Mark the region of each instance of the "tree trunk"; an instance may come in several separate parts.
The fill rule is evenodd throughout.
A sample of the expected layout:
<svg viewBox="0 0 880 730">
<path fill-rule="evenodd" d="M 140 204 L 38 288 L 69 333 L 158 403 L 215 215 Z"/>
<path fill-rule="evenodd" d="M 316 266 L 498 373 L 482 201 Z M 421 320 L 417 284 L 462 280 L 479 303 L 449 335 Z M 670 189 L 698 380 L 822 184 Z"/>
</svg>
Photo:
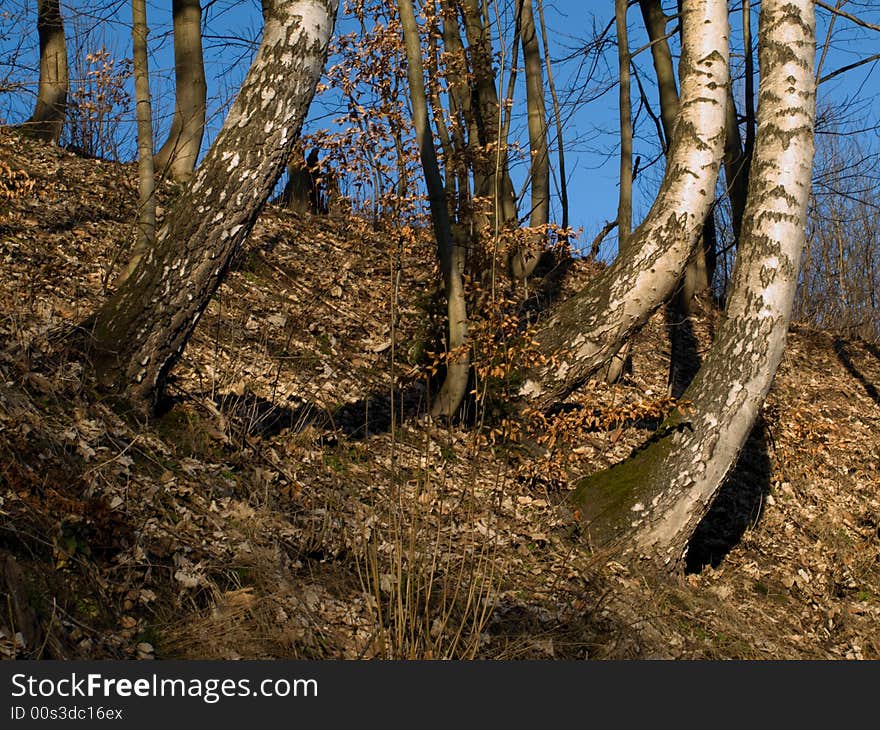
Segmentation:
<svg viewBox="0 0 880 730">
<path fill-rule="evenodd" d="M 490 152 L 485 162 L 485 190 L 475 190 L 475 194 L 488 196 L 493 200 L 492 217 L 494 228 L 505 227 L 517 220 L 516 196 L 508 169 L 507 140 L 500 138 L 501 126 L 501 113 L 492 60 L 491 30 L 482 21 L 478 0 L 462 0 L 466 34 L 475 88 L 477 129 L 483 153 Z"/>
<path fill-rule="evenodd" d="M 173 16 L 176 95 L 174 116 L 168 138 L 156 154 L 155 165 L 157 170 L 177 181 L 186 181 L 192 176 L 201 147 L 205 127 L 207 91 L 202 49 L 200 0 L 173 0 Z"/>
<path fill-rule="evenodd" d="M 459 267 L 460 257 L 455 250 L 450 225 L 445 190 L 434 148 L 433 136 L 430 128 L 419 34 L 411 0 L 397 0 L 403 33 L 414 125 L 427 187 L 433 224 L 447 299 L 448 331 L 448 354 L 447 371 L 443 385 L 432 406 L 431 416 L 453 416 L 464 398 L 469 374 L 469 358 L 467 348 L 467 315 L 462 276 Z"/>
<path fill-rule="evenodd" d="M 728 32 L 726 3 L 721 0 L 694 0 L 684 4 L 682 23 L 691 31 L 685 34 L 680 70 L 682 97 L 663 182 L 654 205 L 614 263 L 591 282 L 589 287 L 562 304 L 536 334 L 540 348 L 550 356 L 549 362 L 524 383 L 520 393 L 533 398 L 537 407 L 547 407 L 586 380 L 669 298 L 682 274 L 714 198 L 714 189 L 723 151 L 728 70 Z"/>
<path fill-rule="evenodd" d="M 521 38 L 525 71 L 530 155 L 531 209 L 529 227 L 541 229 L 534 234 L 534 241 L 516 253 L 511 263 L 513 276 L 523 280 L 534 271 L 543 249 L 547 234 L 545 228 L 549 222 L 550 200 L 550 173 L 547 128 L 541 54 L 531 0 L 521 0 Z"/>
<path fill-rule="evenodd" d="M 92 333 L 89 350 L 102 386 L 125 396 L 144 413 L 156 406 L 169 372 L 178 360 L 197 323 L 279 177 L 305 117 L 323 67 L 338 5 L 337 0 L 268 1 L 264 3 L 265 24 L 262 43 L 221 131 L 192 180 L 179 197 L 158 234 L 156 246 L 147 253 L 130 276 L 83 328 Z"/>
<path fill-rule="evenodd" d="M 615 16 L 618 50 L 619 72 L 619 114 L 620 136 L 619 197 L 617 217 L 618 243 L 618 250 L 622 251 L 627 244 L 632 229 L 633 149 L 633 131 L 630 88 L 631 84 L 630 63 L 630 56 L 627 27 L 628 0 L 615 0 Z M 610 358 L 605 376 L 607 383 L 612 384 L 618 382 L 624 373 L 629 353 L 629 342 L 627 342 Z"/>
<path fill-rule="evenodd" d="M 573 499 L 588 523 L 595 544 L 617 543 L 624 554 L 649 558 L 669 568 L 679 566 L 692 532 L 708 508 L 747 437 L 769 389 L 783 353 L 802 252 L 811 179 L 815 98 L 813 3 L 809 0 L 763 0 L 760 14 L 759 51 L 761 68 L 757 139 L 742 234 L 726 315 L 706 362 L 683 397 L 690 405 L 676 410 L 661 427 L 649 445 L 621 464 L 580 481 Z"/>
<path fill-rule="evenodd" d="M 40 50 L 40 69 L 37 99 L 33 114 L 23 127 L 25 131 L 38 139 L 57 144 L 60 138 L 65 121 L 69 79 L 65 35 L 59 0 L 38 0 L 38 18 L 37 22 Z"/>
<path fill-rule="evenodd" d="M 147 48 L 147 40 L 148 32 L 145 0 L 132 0 L 132 28 L 136 107 L 138 152 L 139 199 L 138 210 L 138 233 L 132 257 L 120 278 L 120 282 L 125 281 L 136 268 L 139 262 L 155 242 L 156 211 L 151 102 Z"/>
</svg>

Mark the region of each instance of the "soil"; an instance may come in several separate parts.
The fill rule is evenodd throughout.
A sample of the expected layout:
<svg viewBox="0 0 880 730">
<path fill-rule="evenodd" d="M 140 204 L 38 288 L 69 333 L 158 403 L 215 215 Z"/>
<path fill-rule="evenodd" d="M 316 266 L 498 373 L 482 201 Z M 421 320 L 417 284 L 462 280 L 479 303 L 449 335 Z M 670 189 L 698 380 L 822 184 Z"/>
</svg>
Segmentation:
<svg viewBox="0 0 880 730">
<path fill-rule="evenodd" d="M 437 350 L 435 249 L 419 230 L 374 226 L 354 216 L 310 216 L 267 205 L 236 265 L 210 305 L 173 376 L 166 412 L 146 423 L 96 388 L 87 366 L 67 348 L 68 335 L 104 300 L 134 241 L 136 167 L 86 159 L 0 131 L 0 571 L 0 597 L 10 609 L 0 620 L 0 656 L 34 658 L 402 658 L 571 659 L 599 658 L 880 659 L 880 471 L 880 350 L 875 346 L 795 324 L 773 389 L 739 462 L 691 542 L 686 572 L 669 576 L 599 558 L 566 501 L 577 478 L 620 461 L 646 440 L 668 407 L 669 337 L 662 311 L 633 340 L 631 372 L 615 386 L 592 380 L 550 419 L 539 424 L 519 416 L 506 395 L 515 390 L 515 371 L 503 364 L 474 385 L 478 394 L 461 423 L 435 423 L 424 417 L 433 384 L 431 352 Z M 511 294 L 519 312 L 533 315 L 594 277 L 597 265 L 575 260 L 557 288 L 549 287 L 552 271 L 526 293 Z M 712 334 L 712 310 L 694 322 L 695 363 Z M 174 186 L 160 185 L 160 210 L 173 202 Z"/>
</svg>

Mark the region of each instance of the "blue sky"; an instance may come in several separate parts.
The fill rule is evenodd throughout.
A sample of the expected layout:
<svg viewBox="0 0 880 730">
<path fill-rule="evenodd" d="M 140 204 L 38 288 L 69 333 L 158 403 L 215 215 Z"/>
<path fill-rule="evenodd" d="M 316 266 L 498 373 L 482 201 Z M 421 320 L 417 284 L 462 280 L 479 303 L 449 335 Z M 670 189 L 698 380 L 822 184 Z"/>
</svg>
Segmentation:
<svg viewBox="0 0 880 730">
<path fill-rule="evenodd" d="M 609 0 L 546 0 L 546 14 L 557 81 L 564 99 L 584 95 L 593 100 L 567 109 L 566 141 L 571 225 L 585 230 L 582 238 L 587 244 L 604 221 L 617 215 L 617 90 L 613 87 L 600 96 L 600 84 L 585 82 L 582 65 L 584 43 L 613 19 L 613 3 Z M 213 113 L 209 120 L 208 141 L 219 131 L 225 109 L 245 73 L 262 25 L 258 0 L 215 0 L 206 10 L 206 62 Z M 103 43 L 117 58 L 130 57 L 129 4 L 123 0 L 109 3 L 104 8 L 77 0 L 64 4 L 66 18 L 79 17 L 68 25 L 68 33 L 88 34 L 88 45 Z M 148 3 L 152 55 L 151 69 L 156 119 L 160 132 L 173 107 L 173 62 L 170 32 L 170 1 Z M 854 126 L 869 127 L 880 118 L 880 105 L 876 96 L 880 74 L 877 60 L 820 86 L 819 107 L 839 111 L 852 99 L 862 100 Z M 821 70 L 823 75 L 880 51 L 880 34 L 838 17 L 834 27 L 835 35 Z M 32 4 L 26 0 L 4 0 L 3 12 L 12 14 L 0 19 L 0 80 L 4 60 L 20 41 L 26 49 L 20 60 L 32 66 L 36 47 Z M 636 221 L 647 210 L 661 172 L 660 165 L 642 175 L 636 191 Z M 31 99 L 25 95 L 0 94 L 0 116 L 11 123 L 26 115 Z M 872 24 L 880 25 L 880 4 L 873 0 L 851 0 L 842 7 Z M 657 155 L 657 143 L 650 123 L 642 125 L 633 150 L 645 162 Z M 630 43 L 633 50 L 644 46 L 645 39 L 638 7 L 629 10 Z M 598 77 L 612 77 L 616 63 L 614 47 L 608 50 L 598 68 Z M 741 23 L 740 2 L 732 2 L 733 43 L 738 46 Z M 650 54 L 644 51 L 634 59 L 648 81 L 651 77 Z M 821 45 L 827 32 L 829 13 L 819 10 L 817 33 Z M 353 28 L 351 19 L 341 13 L 337 29 L 345 31 Z M 134 132 L 121 147 L 123 154 L 134 154 Z M 324 110 L 315 105 L 308 126 L 314 126 Z M 513 130 L 523 135 L 522 116 L 515 116 Z M 757 1 L 753 9 L 753 33 L 757 33 Z M 877 131 L 868 131 L 865 137 L 876 143 Z M 732 61 L 735 68 L 741 67 L 742 59 L 736 54 Z M 520 88 L 517 103 L 521 104 L 525 94 Z M 513 176 L 523 177 L 521 168 Z M 646 88 L 650 98 L 655 89 Z"/>
</svg>

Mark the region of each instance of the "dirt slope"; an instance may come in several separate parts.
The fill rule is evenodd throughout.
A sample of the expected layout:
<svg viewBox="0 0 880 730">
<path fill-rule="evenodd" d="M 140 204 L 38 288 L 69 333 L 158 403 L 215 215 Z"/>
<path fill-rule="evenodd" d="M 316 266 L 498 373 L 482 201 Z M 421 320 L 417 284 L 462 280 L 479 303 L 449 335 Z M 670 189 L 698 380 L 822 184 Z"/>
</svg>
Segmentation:
<svg viewBox="0 0 880 730">
<path fill-rule="evenodd" d="M 668 338 L 659 314 L 633 343 L 633 374 L 620 385 L 589 384 L 570 409 L 512 441 L 501 399 L 484 412 L 484 427 L 438 426 L 422 418 L 427 394 L 424 351 L 433 349 L 428 318 L 436 279 L 431 242 L 348 219 L 302 217 L 268 207 L 242 257 L 205 315 L 169 390 L 175 402 L 167 414 L 145 425 L 95 391 L 87 370 L 65 353 L 64 333 L 98 305 L 133 240 L 135 168 L 78 158 L 0 131 L 0 575 L 0 592 L 8 596 L 14 617 L 0 619 L 0 653 L 6 656 L 251 658 L 412 657 L 555 658 L 880 658 L 875 628 L 880 617 L 880 352 L 874 347 L 795 327 L 777 382 L 741 461 L 690 548 L 691 575 L 672 580 L 598 564 L 565 504 L 572 478 L 613 463 L 644 441 L 667 402 Z M 577 264 L 563 287 L 563 297 L 592 273 Z M 175 191 L 164 187 L 159 201 L 166 205 Z"/>
</svg>

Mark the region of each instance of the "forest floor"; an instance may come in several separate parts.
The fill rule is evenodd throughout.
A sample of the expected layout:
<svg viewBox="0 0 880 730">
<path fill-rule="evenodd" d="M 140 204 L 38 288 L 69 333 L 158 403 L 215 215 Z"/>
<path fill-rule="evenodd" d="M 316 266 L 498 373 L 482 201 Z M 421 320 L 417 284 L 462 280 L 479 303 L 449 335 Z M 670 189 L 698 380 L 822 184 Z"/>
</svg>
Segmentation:
<svg viewBox="0 0 880 730">
<path fill-rule="evenodd" d="M 236 264 L 202 319 L 169 388 L 170 406 L 163 416 L 144 423 L 96 391 L 89 370 L 67 352 L 64 335 L 99 306 L 133 241 L 136 197 L 135 167 L 89 160 L 0 131 L 0 596 L 0 656 L 63 658 L 607 658 L 880 659 L 880 351 L 873 345 L 795 326 L 773 390 L 738 465 L 691 544 L 687 575 L 668 577 L 598 559 L 566 504 L 574 479 L 621 460 L 646 439 L 668 403 L 669 337 L 660 314 L 632 342 L 632 373 L 616 386 L 592 380 L 559 415 L 538 425 L 519 422 L 503 398 L 504 367 L 488 397 L 463 426 L 426 420 L 428 325 L 436 279 L 431 242 L 349 218 L 301 216 L 268 205 Z M 556 296 L 565 297 L 596 272 L 595 266 L 575 262 Z"/>
</svg>

